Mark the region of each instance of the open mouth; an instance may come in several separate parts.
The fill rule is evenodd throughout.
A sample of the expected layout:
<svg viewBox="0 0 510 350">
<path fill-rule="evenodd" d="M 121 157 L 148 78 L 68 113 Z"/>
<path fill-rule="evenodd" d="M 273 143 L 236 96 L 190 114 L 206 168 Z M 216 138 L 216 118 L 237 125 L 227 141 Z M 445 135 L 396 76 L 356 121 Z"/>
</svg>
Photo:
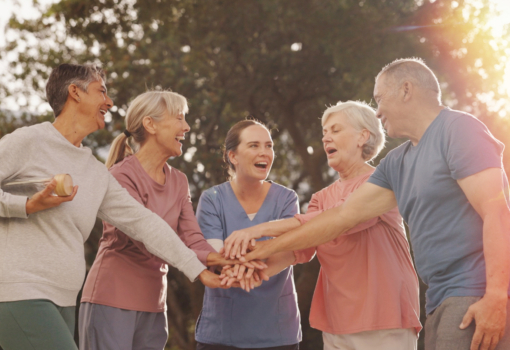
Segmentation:
<svg viewBox="0 0 510 350">
<path fill-rule="evenodd" d="M 268 165 L 268 163 L 266 162 L 257 162 L 259 163 L 255 163 L 255 166 L 258 168 L 263 169 L 267 169 Z"/>
<path fill-rule="evenodd" d="M 106 115 L 107 111 L 108 110 L 100 109 L 100 113 L 104 116 Z"/>
<path fill-rule="evenodd" d="M 337 150 L 333 148 L 327 149 L 327 154 L 332 154 L 336 152 L 337 152 Z"/>
<path fill-rule="evenodd" d="M 179 136 L 175 137 L 175 140 L 180 143 L 181 141 L 185 140 L 185 137 L 183 136 Z"/>
</svg>

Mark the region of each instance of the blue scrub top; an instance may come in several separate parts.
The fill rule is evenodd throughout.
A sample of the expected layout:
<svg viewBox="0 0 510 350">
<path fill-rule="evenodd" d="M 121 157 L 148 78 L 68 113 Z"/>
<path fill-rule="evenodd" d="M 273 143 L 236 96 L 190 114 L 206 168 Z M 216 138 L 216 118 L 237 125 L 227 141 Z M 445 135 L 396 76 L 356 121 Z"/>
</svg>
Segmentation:
<svg viewBox="0 0 510 350">
<path fill-rule="evenodd" d="M 295 344 L 301 341 L 302 337 L 297 299 L 293 278 L 293 268 L 289 267 L 248 293 L 240 288 L 222 289 L 211 289 L 206 286 L 202 312 L 197 321 L 195 338 L 199 343 L 218 344 L 243 348 L 274 347 Z M 197 209 L 197 218 L 205 238 L 225 240 L 233 231 L 257 225 L 264 222 L 292 217 L 299 212 L 299 202 L 295 192 L 280 185 L 272 183 L 265 200 L 253 220 L 250 220 L 234 193 L 229 181 L 209 189 L 202 194 Z M 265 237 L 260 240 L 270 239 Z"/>
</svg>

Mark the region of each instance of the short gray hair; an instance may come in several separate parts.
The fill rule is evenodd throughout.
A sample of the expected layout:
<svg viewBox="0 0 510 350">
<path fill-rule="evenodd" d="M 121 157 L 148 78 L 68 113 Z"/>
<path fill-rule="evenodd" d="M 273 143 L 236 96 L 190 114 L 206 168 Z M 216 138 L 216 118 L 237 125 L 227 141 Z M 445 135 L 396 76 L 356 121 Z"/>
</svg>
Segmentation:
<svg viewBox="0 0 510 350">
<path fill-rule="evenodd" d="M 386 140 L 384 130 L 381 122 L 376 116 L 374 109 L 364 102 L 360 101 L 349 101 L 345 102 L 339 102 L 335 105 L 328 108 L 324 111 L 322 118 L 322 125 L 324 125 L 332 114 L 340 112 L 346 115 L 351 125 L 356 129 L 360 131 L 367 129 L 370 133 L 369 138 L 362 148 L 362 156 L 365 161 L 369 161 L 377 156 L 384 146 Z"/>
<path fill-rule="evenodd" d="M 400 88 L 404 81 L 408 80 L 424 89 L 430 90 L 436 93 L 437 100 L 441 103 L 441 91 L 439 83 L 436 76 L 421 58 L 406 58 L 404 59 L 398 59 L 385 66 L 379 73 L 376 78 L 376 80 L 384 74 L 393 80 L 396 89 Z"/>
<path fill-rule="evenodd" d="M 54 113 L 55 118 L 60 115 L 67 101 L 68 95 L 68 89 L 71 84 L 75 85 L 83 91 L 87 92 L 89 84 L 100 79 L 105 79 L 105 73 L 99 66 L 91 65 L 60 64 L 57 68 L 53 69 L 46 85 L 46 93 L 47 99 Z"/>
</svg>

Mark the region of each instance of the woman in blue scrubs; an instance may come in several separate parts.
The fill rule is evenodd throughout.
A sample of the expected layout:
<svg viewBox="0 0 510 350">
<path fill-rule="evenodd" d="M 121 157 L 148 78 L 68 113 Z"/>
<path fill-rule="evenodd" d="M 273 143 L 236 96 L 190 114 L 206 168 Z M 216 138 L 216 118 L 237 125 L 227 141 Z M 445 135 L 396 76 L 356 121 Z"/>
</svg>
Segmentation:
<svg viewBox="0 0 510 350">
<path fill-rule="evenodd" d="M 250 292 L 238 288 L 225 290 L 206 288 L 202 312 L 197 322 L 196 330 L 197 350 L 233 350 L 237 349 L 298 350 L 301 339 L 300 317 L 297 302 L 297 297 L 294 284 L 292 266 L 282 269 L 296 261 L 292 251 L 270 257 L 267 262 L 268 268 L 264 272 L 272 277 Z M 274 159 L 273 143 L 268 129 L 261 123 L 251 120 L 244 120 L 236 124 L 229 130 L 225 142 L 224 159 L 228 166 L 230 177 L 229 181 L 206 190 L 201 196 L 197 210 L 198 221 L 205 238 L 218 252 L 223 246 L 223 241 L 234 231 L 253 226 L 264 222 L 292 217 L 299 212 L 299 202 L 295 192 L 273 182 L 266 181 Z"/>
</svg>

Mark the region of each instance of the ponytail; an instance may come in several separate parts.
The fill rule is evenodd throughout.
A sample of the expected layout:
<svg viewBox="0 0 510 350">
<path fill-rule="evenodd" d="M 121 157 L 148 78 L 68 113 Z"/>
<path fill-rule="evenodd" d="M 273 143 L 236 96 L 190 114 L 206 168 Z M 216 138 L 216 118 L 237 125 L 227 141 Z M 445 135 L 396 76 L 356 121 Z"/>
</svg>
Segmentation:
<svg viewBox="0 0 510 350">
<path fill-rule="evenodd" d="M 128 137 L 123 133 L 119 134 L 114 140 L 110 149 L 106 163 L 106 167 L 109 169 L 115 164 L 123 160 L 126 156 L 134 154 L 133 150 L 130 146 L 128 142 Z"/>
</svg>

